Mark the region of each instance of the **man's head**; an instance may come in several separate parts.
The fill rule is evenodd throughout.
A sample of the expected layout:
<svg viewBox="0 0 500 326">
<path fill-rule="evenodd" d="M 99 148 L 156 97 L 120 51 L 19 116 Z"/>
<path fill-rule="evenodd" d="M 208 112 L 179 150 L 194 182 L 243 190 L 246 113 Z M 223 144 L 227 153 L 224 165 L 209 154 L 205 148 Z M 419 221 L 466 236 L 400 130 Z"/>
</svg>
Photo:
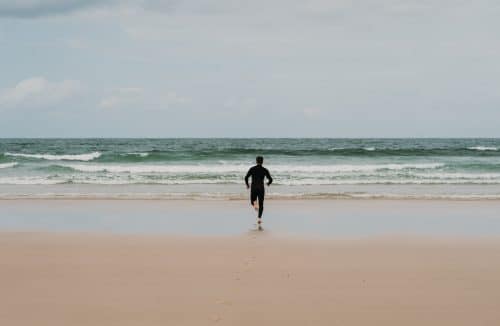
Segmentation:
<svg viewBox="0 0 500 326">
<path fill-rule="evenodd" d="M 260 165 L 263 164 L 263 160 L 264 160 L 262 156 L 257 156 L 256 159 L 256 163 Z"/>
</svg>

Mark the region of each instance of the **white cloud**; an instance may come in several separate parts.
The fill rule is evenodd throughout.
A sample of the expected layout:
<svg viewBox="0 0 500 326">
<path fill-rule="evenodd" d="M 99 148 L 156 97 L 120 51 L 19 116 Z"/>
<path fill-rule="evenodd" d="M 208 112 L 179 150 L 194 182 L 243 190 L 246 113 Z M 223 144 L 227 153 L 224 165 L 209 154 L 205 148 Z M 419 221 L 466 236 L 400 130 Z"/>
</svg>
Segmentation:
<svg viewBox="0 0 500 326">
<path fill-rule="evenodd" d="M 43 77 L 33 77 L 21 81 L 13 87 L 0 90 L 0 109 L 7 108 L 29 108 L 48 107 L 59 103 L 72 97 L 82 90 L 82 84 L 76 80 L 65 80 L 58 82 L 51 82 Z"/>
<path fill-rule="evenodd" d="M 112 1 L 106 0 L 13 0 L 0 0 L 0 16 L 24 18 L 30 18 L 70 12 L 83 8 L 99 4 L 107 3 Z"/>
</svg>

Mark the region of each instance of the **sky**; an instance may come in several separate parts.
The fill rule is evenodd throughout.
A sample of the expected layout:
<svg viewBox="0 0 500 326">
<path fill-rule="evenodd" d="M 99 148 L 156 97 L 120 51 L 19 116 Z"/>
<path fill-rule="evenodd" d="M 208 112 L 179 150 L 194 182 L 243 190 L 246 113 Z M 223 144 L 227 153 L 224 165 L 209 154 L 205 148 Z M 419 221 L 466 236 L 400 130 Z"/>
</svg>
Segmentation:
<svg viewBox="0 0 500 326">
<path fill-rule="evenodd" d="M 500 137 L 500 2 L 489 0 L 462 1 L 398 0 L 136 0 L 0 0 L 0 137 Z"/>
</svg>

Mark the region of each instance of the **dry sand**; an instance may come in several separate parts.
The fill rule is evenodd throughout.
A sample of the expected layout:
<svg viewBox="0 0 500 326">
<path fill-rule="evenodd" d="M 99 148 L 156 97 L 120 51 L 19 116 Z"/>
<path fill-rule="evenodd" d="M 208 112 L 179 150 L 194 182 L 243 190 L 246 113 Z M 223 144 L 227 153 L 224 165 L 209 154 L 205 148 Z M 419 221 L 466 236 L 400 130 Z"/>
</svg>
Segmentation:
<svg viewBox="0 0 500 326">
<path fill-rule="evenodd" d="M 274 325 L 500 325 L 500 240 L 437 238 L 371 238 L 355 240 L 324 240 L 281 238 L 253 232 L 237 237 L 178 237 L 4 232 L 0 234 L 0 325 L 12 326 L 107 325 Z"/>
</svg>

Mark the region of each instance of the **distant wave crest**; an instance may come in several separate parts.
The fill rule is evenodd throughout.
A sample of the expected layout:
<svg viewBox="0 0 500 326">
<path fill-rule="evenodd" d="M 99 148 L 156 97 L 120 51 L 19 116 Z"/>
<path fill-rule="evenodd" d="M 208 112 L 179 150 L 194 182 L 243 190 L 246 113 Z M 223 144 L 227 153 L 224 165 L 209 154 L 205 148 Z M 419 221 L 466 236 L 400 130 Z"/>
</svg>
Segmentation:
<svg viewBox="0 0 500 326">
<path fill-rule="evenodd" d="M 30 158 L 48 160 L 58 160 L 81 161 L 90 161 L 100 157 L 101 153 L 96 151 L 91 153 L 81 154 L 66 154 L 62 155 L 48 154 L 37 154 L 15 153 L 10 153 L 8 152 L 3 155 L 7 156 L 16 157 Z"/>
<path fill-rule="evenodd" d="M 468 147 L 469 150 L 486 151 L 497 151 L 498 149 L 497 147 L 485 146 L 476 146 L 472 147 Z"/>
<path fill-rule="evenodd" d="M 125 156 L 128 155 L 143 157 L 148 157 L 149 155 L 149 153 L 145 152 L 132 152 L 124 154 Z"/>
</svg>

